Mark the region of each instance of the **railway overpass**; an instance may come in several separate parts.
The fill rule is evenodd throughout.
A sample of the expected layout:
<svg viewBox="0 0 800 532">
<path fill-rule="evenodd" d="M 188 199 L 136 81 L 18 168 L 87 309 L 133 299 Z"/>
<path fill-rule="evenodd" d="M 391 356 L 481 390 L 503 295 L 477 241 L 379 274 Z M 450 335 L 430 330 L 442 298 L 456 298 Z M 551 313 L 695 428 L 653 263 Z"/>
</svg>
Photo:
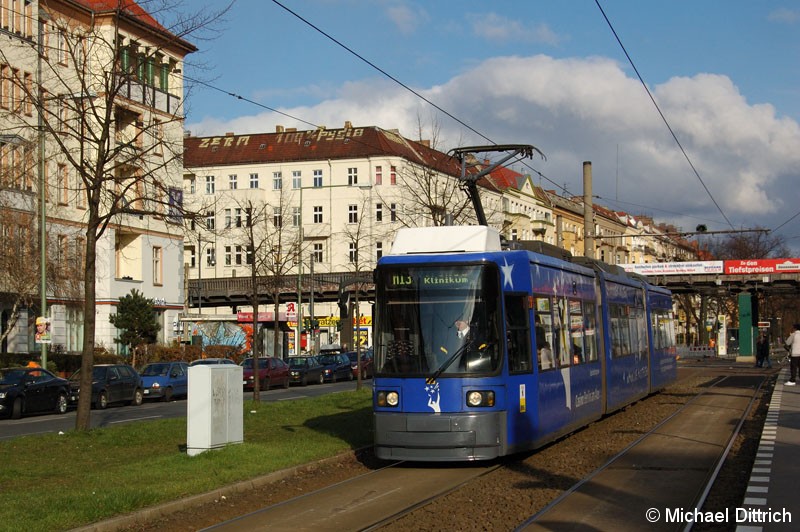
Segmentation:
<svg viewBox="0 0 800 532">
<path fill-rule="evenodd" d="M 760 317 L 753 310 L 753 296 L 757 294 L 789 296 L 800 295 L 800 259 L 758 259 L 741 261 L 715 261 L 622 265 L 626 271 L 645 276 L 651 283 L 668 288 L 675 294 L 695 294 L 706 298 L 723 297 L 738 297 L 740 333 L 741 355 L 752 355 L 753 331 Z M 375 292 L 371 270 L 365 272 L 347 272 L 319 273 L 307 275 L 286 275 L 276 279 L 264 277 L 257 279 L 259 306 L 274 305 L 273 293 L 277 292 L 279 303 L 295 302 L 299 299 L 306 304 L 313 298 L 314 302 L 338 302 L 341 288 L 350 291 L 359 290 L 358 296 L 361 301 L 374 301 Z M 191 279 L 187 281 L 188 304 L 191 309 L 222 307 L 243 308 L 252 305 L 253 284 L 250 277 Z M 777 331 L 776 338 L 787 331 Z"/>
</svg>

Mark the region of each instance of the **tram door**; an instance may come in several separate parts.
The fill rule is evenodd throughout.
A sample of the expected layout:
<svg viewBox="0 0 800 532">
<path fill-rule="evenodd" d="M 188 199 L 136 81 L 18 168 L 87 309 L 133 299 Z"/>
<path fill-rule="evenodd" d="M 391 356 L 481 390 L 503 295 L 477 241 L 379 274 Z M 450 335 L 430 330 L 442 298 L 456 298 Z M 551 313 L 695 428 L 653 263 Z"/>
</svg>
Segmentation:
<svg viewBox="0 0 800 532">
<path fill-rule="evenodd" d="M 536 399 L 536 392 L 533 375 L 533 364 L 530 333 L 530 319 L 529 298 L 527 294 L 505 294 L 505 334 L 509 376 L 507 389 L 508 444 L 513 445 L 523 445 L 534 440 L 535 433 Z"/>
</svg>

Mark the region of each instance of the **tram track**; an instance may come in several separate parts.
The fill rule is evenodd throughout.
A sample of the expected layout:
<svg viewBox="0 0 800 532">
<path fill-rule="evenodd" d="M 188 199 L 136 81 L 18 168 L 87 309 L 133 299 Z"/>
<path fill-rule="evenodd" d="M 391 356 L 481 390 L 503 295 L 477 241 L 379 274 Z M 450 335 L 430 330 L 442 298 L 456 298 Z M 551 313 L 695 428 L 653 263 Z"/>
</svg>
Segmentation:
<svg viewBox="0 0 800 532">
<path fill-rule="evenodd" d="M 337 484 L 257 511 L 207 529 L 228 532 L 270 530 L 318 531 L 323 530 L 376 530 L 429 503 L 458 489 L 468 483 L 499 468 L 500 464 L 471 463 L 445 467 L 426 465 L 416 466 L 407 462 L 396 462 L 377 470 L 341 482 Z"/>
<path fill-rule="evenodd" d="M 676 412 L 694 406 L 707 408 L 700 398 L 713 393 L 723 396 L 734 396 L 729 377 L 754 378 L 758 384 L 751 384 L 747 403 L 752 410 L 753 398 L 761 394 L 763 406 L 767 390 L 758 387 L 771 373 L 742 366 L 730 367 L 721 364 L 711 368 L 682 367 L 678 382 L 664 390 L 536 451 L 496 462 L 453 465 L 395 463 L 390 467 L 379 467 L 366 450 L 358 462 L 374 469 L 359 477 L 365 488 L 359 493 L 354 483 L 337 480 L 326 483 L 324 467 L 313 483 L 318 489 L 306 484 L 303 488 L 288 476 L 273 492 L 305 492 L 309 494 L 293 499 L 279 498 L 271 505 L 272 496 L 264 493 L 259 498 L 236 496 L 236 505 L 243 513 L 251 509 L 264 508 L 237 518 L 228 512 L 228 521 L 214 526 L 213 530 L 231 530 L 246 517 L 255 520 L 241 530 L 379 530 L 393 532 L 411 530 L 513 530 L 600 468 L 615 469 L 607 465 L 647 434 L 662 431 L 667 419 L 674 419 Z M 170 520 L 154 521 L 127 530 L 157 530 L 166 527 L 178 530 L 197 530 L 220 523 L 221 502 L 171 516 Z M 720 458 L 716 468 L 688 467 L 672 459 L 646 463 L 640 462 L 639 470 L 656 475 L 670 475 L 681 469 L 701 475 L 707 482 L 693 491 L 697 499 L 707 491 L 719 470 Z M 747 409 L 742 405 L 734 420 L 731 408 L 721 410 L 730 424 L 727 439 L 716 444 L 716 452 L 728 451 Z M 696 436 L 661 434 L 660 438 L 670 438 L 674 446 L 702 443 L 709 444 Z M 271 512 L 280 507 L 288 509 L 290 504 L 298 504 L 281 525 Z M 328 509 L 327 517 L 314 521 L 326 512 L 319 506 L 323 491 L 337 502 Z M 742 476 L 738 473 L 726 478 L 725 492 L 735 492 L 739 486 L 732 485 Z M 733 462 L 743 459 L 736 454 L 748 445 L 739 438 Z M 760 422 L 751 417 L 745 427 L 752 432 L 754 426 L 760 431 Z M 712 505 L 719 497 L 717 487 L 711 493 Z M 650 526 L 641 515 L 638 529 Z M 626 489 L 623 485 L 613 488 L 615 494 Z"/>
<path fill-rule="evenodd" d="M 591 522 L 592 526 L 600 529 L 629 530 L 654 525 L 646 516 L 647 511 L 680 508 L 691 511 L 701 509 L 745 421 L 749 416 L 765 380 L 760 376 L 743 377 L 724 376 L 620 452 L 605 464 L 586 477 L 516 528 L 517 532 L 533 530 L 551 530 L 554 526 L 561 530 L 577 529 Z M 665 448 L 663 443 L 651 439 L 665 439 L 694 446 L 694 451 L 705 454 L 700 460 L 690 460 L 688 464 L 659 465 L 653 466 L 641 463 L 641 458 Z M 617 496 L 612 500 L 594 498 L 599 486 L 614 491 Z M 693 429 L 696 425 L 694 420 L 701 415 L 707 420 L 702 438 Z M 735 425 L 729 417 L 714 424 L 714 413 L 738 415 Z M 656 524 L 659 529 L 682 529 L 687 532 L 692 529 L 692 525 L 676 527 L 670 523 Z M 703 400 L 718 393 L 727 384 L 732 384 L 727 390 L 700 406 Z M 661 478 L 654 483 L 654 472 Z M 675 497 L 677 491 L 688 496 Z M 638 456 L 624 462 L 635 452 Z M 654 450 L 641 450 L 648 445 Z M 676 489 L 667 491 L 668 485 Z M 636 485 L 634 490 L 625 489 Z"/>
<path fill-rule="evenodd" d="M 648 508 L 701 507 L 744 421 L 750 413 L 764 381 L 764 375 L 732 374 L 722 375 L 706 382 L 693 397 L 620 449 L 602 464 L 559 493 L 528 519 L 520 518 L 516 530 L 561 530 L 590 525 L 596 529 L 632 530 L 653 526 L 644 519 Z M 401 530 L 410 527 L 432 530 L 463 529 L 496 529 L 486 524 L 473 528 L 448 522 L 446 517 L 458 511 L 442 512 L 441 528 L 419 527 L 414 523 L 429 520 L 434 507 L 462 507 L 457 492 L 494 482 L 494 478 L 519 468 L 517 461 L 508 459 L 487 464 L 442 465 L 397 463 L 324 489 L 247 515 L 212 528 L 219 530 Z M 575 434 L 549 446 L 549 452 L 571 454 Z M 681 501 L 673 496 L 678 493 L 692 495 Z M 685 451 L 666 454 L 664 449 L 678 449 Z M 616 413 L 596 425 L 615 420 Z M 611 515 L 616 521 L 600 524 Z M 614 493 L 613 498 L 597 493 Z M 703 458 L 692 457 L 693 452 L 699 453 Z M 718 426 L 714 426 L 713 419 L 720 419 Z M 482 517 L 475 515 L 473 525 Z M 674 525 L 662 529 L 675 530 Z"/>
</svg>

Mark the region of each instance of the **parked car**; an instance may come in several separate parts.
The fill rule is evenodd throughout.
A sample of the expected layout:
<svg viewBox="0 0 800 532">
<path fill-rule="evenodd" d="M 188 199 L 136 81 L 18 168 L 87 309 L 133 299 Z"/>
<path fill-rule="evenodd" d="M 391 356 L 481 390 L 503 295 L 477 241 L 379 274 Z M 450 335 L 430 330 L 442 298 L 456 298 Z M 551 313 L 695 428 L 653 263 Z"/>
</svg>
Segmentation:
<svg viewBox="0 0 800 532">
<path fill-rule="evenodd" d="M 281 359 L 274 357 L 260 357 L 258 360 L 258 370 L 259 386 L 260 390 L 267 390 L 273 386 L 280 385 L 285 388 L 288 388 L 290 384 L 289 366 Z M 254 389 L 254 383 L 253 358 L 247 358 L 240 364 L 243 368 L 243 383 L 245 389 Z"/>
<path fill-rule="evenodd" d="M 324 381 L 324 368 L 315 356 L 296 356 L 289 358 L 290 377 L 292 383 L 298 383 L 304 386 L 310 383 L 317 383 L 322 384 Z"/>
<path fill-rule="evenodd" d="M 321 354 L 316 357 L 324 367 L 324 381 L 335 382 L 340 379 L 347 380 L 353 380 L 353 372 L 350 364 L 350 360 L 346 354 L 341 353 L 337 354 Z"/>
<path fill-rule="evenodd" d="M 142 379 L 144 395 L 145 399 L 159 399 L 163 401 L 169 401 L 176 396 L 186 396 L 188 393 L 188 371 L 189 365 L 184 362 L 167 362 L 155 362 L 147 364 L 140 373 Z"/>
<path fill-rule="evenodd" d="M 370 378 L 373 376 L 373 359 L 371 351 L 365 351 L 361 353 L 361 379 Z M 349 358 L 354 378 L 358 378 L 356 359 L 357 355 L 356 351 L 352 351 L 346 353 Z"/>
<path fill-rule="evenodd" d="M 122 402 L 131 405 L 138 406 L 142 404 L 144 395 L 144 388 L 141 377 L 135 369 L 126 364 L 101 364 L 93 366 L 92 375 L 91 404 L 98 409 L 105 409 L 109 404 Z M 77 402 L 80 391 L 81 370 L 79 369 L 69 377 L 71 389 L 71 401 Z"/>
<path fill-rule="evenodd" d="M 193 361 L 189 364 L 190 366 L 214 364 L 230 364 L 234 365 L 236 364 L 233 360 L 225 358 L 204 358 L 202 359 L 198 359 Z"/>
<path fill-rule="evenodd" d="M 67 411 L 70 392 L 69 380 L 58 377 L 47 370 L 39 367 L 15 367 L 0 369 L 0 416 L 9 416 L 14 419 L 19 419 L 22 415 L 35 413 L 48 412 L 63 414 Z"/>
</svg>

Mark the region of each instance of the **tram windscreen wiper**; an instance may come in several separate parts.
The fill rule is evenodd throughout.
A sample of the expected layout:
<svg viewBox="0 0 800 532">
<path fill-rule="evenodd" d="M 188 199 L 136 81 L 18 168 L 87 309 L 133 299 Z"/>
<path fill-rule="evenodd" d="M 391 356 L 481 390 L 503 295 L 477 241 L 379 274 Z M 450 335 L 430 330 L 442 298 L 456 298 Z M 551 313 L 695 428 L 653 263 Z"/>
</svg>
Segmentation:
<svg viewBox="0 0 800 532">
<path fill-rule="evenodd" d="M 454 352 L 431 376 L 426 379 L 426 384 L 433 384 L 440 375 L 469 347 L 473 342 L 468 341 Z M 481 351 L 483 350 L 489 345 L 485 343 L 479 346 L 477 350 Z M 440 350 L 447 353 L 446 349 L 440 346 Z"/>
</svg>

